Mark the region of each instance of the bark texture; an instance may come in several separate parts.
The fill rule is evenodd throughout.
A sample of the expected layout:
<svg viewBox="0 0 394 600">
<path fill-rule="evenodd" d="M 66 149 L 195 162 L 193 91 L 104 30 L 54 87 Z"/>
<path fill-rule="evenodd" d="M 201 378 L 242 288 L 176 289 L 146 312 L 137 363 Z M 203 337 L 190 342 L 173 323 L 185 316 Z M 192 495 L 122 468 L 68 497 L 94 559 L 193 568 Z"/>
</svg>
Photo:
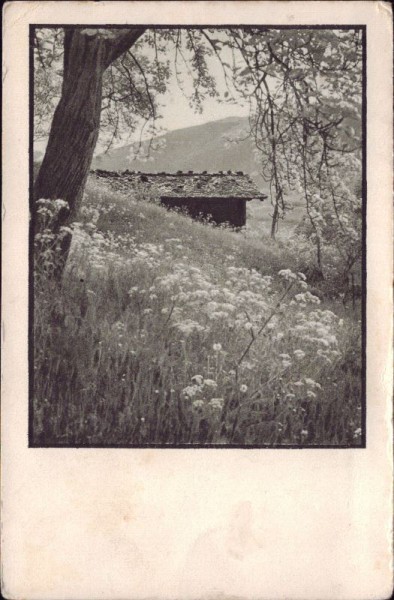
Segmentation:
<svg viewBox="0 0 394 600">
<path fill-rule="evenodd" d="M 72 28 L 65 30 L 64 53 L 64 72 L 61 98 L 55 112 L 44 158 L 34 186 L 34 199 L 61 199 L 69 202 L 70 211 L 62 215 L 60 225 L 66 224 L 74 219 L 79 209 L 99 133 L 102 92 L 102 80 L 105 69 L 134 43 L 144 32 L 143 28 L 113 30 L 112 37 L 108 37 L 97 32 Z"/>
</svg>

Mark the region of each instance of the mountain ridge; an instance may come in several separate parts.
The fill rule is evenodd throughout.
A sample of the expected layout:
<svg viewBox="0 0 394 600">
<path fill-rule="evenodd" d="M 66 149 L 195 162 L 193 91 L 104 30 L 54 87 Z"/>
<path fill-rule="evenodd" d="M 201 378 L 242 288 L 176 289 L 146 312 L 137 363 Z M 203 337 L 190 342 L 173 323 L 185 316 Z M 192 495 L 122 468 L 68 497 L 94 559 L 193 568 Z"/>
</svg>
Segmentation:
<svg viewBox="0 0 394 600">
<path fill-rule="evenodd" d="M 250 176 L 262 191 L 267 191 L 267 186 L 260 174 L 258 164 L 255 160 L 255 147 L 252 138 L 247 135 L 248 125 L 248 117 L 227 117 L 227 118 L 189 127 L 173 130 L 153 139 L 152 144 L 148 158 L 141 157 L 133 158 L 133 144 L 111 149 L 106 153 L 100 154 L 93 159 L 92 168 L 113 171 L 129 170 L 134 171 L 144 171 L 148 173 L 161 172 L 193 171 L 198 172 L 242 171 Z M 146 153 L 150 141 L 143 141 L 141 145 L 142 151 Z M 230 141 L 242 137 L 238 142 Z"/>
</svg>

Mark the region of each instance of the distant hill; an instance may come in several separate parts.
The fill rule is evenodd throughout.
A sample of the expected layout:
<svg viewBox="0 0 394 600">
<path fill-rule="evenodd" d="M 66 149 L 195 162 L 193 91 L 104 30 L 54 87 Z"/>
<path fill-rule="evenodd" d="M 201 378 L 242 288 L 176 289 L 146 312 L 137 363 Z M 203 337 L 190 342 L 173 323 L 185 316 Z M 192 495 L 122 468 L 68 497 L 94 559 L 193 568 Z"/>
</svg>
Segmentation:
<svg viewBox="0 0 394 600">
<path fill-rule="evenodd" d="M 253 152 L 254 148 L 253 140 L 247 136 L 248 124 L 248 118 L 231 117 L 221 120 L 211 122 L 201 125 L 175 130 L 155 138 L 154 145 L 163 146 L 156 149 L 151 149 L 149 159 L 139 158 L 133 158 L 133 148 L 132 144 L 111 150 L 107 153 L 99 155 L 94 158 L 92 168 L 98 168 L 106 170 L 136 170 L 148 172 L 174 172 L 178 170 L 186 171 L 191 170 L 197 172 L 206 170 L 212 172 L 231 170 L 235 171 L 240 170 L 250 175 L 262 191 L 267 191 L 267 187 L 260 176 Z M 232 143 L 228 141 L 240 136 L 247 138 L 237 143 Z M 146 151 L 148 143 L 144 142 L 142 150 Z"/>
</svg>

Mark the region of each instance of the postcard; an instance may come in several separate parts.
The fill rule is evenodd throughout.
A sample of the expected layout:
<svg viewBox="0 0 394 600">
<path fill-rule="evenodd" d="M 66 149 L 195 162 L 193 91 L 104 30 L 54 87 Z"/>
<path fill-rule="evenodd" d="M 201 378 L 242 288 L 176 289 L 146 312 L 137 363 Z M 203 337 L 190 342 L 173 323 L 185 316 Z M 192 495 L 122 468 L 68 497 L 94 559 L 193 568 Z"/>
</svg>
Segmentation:
<svg viewBox="0 0 394 600">
<path fill-rule="evenodd" d="M 2 594 L 10 600 L 138 600 L 147 599 L 366 600 L 389 598 L 393 589 L 392 498 L 392 239 L 392 12 L 390 3 L 374 1 L 132 2 L 21 1 L 4 4 L 3 219 Z"/>
</svg>

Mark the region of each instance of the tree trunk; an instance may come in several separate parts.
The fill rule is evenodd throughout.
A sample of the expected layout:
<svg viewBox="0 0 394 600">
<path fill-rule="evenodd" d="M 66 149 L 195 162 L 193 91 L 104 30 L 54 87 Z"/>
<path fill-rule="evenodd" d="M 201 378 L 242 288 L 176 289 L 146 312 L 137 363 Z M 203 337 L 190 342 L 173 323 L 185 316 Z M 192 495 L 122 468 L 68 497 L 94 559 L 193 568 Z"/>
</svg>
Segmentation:
<svg viewBox="0 0 394 600">
<path fill-rule="evenodd" d="M 93 155 L 99 131 L 102 91 L 102 78 L 104 70 L 105 44 L 102 38 L 82 34 L 75 30 L 65 32 L 64 73 L 62 95 L 54 115 L 46 151 L 34 188 L 34 199 L 62 199 L 69 203 L 70 210 L 68 219 L 72 219 L 78 211 Z"/>
<path fill-rule="evenodd" d="M 61 98 L 54 114 L 45 155 L 34 186 L 33 199 L 62 199 L 69 203 L 69 211 L 64 211 L 60 216 L 56 226 L 64 225 L 75 219 L 81 204 L 83 194 L 99 132 L 102 95 L 102 80 L 105 69 L 134 43 L 144 32 L 143 28 L 108 30 L 108 34 L 104 34 L 97 30 L 67 28 L 65 32 L 64 49 L 64 72 Z M 63 245 L 66 259 L 71 239 Z"/>
<path fill-rule="evenodd" d="M 271 228 L 271 239 L 275 239 L 276 234 L 278 227 L 279 211 L 278 206 L 276 201 L 274 208 L 274 212 L 272 217 Z"/>
</svg>

